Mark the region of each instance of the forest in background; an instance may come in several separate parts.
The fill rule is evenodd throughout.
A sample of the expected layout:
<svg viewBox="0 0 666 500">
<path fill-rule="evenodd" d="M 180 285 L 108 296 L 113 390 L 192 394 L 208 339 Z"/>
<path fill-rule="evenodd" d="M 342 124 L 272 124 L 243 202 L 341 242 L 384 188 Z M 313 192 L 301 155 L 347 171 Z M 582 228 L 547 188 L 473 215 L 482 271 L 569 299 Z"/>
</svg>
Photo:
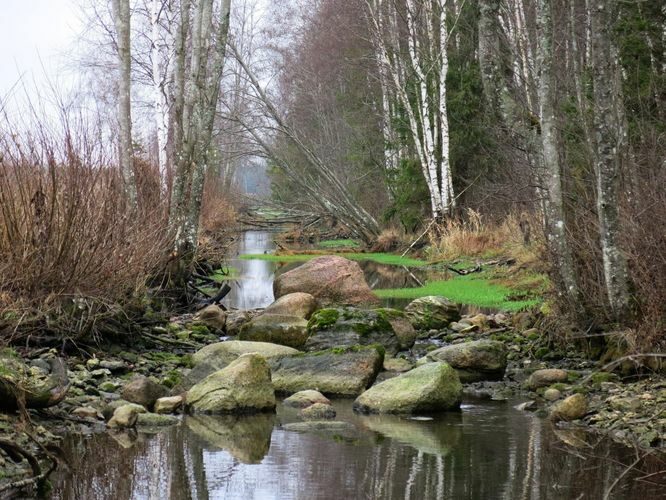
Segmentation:
<svg viewBox="0 0 666 500">
<path fill-rule="evenodd" d="M 86 76 L 80 92 L 72 96 L 42 96 L 57 101 L 58 117 L 49 120 L 40 99 L 32 96 L 20 120 L 4 111 L 0 132 L 0 327 L 5 343 L 51 335 L 73 339 L 117 334 L 128 328 L 125 317 L 143 317 L 147 296 L 179 295 L 196 263 L 223 258 L 216 237 L 234 225 L 239 175 L 253 163 L 268 163 L 274 202 L 337 220 L 352 235 L 372 246 L 389 227 L 411 241 L 427 229 L 433 249 L 441 248 L 457 228 L 466 243 L 487 239 L 508 219 L 514 232 L 541 251 L 555 290 L 551 315 L 586 332 L 623 328 L 630 352 L 663 349 L 666 303 L 666 200 L 665 135 L 666 9 L 656 1 L 594 3 L 582 0 L 397 0 L 239 1 L 188 0 L 117 0 L 86 5 L 89 23 L 80 64 Z"/>
</svg>

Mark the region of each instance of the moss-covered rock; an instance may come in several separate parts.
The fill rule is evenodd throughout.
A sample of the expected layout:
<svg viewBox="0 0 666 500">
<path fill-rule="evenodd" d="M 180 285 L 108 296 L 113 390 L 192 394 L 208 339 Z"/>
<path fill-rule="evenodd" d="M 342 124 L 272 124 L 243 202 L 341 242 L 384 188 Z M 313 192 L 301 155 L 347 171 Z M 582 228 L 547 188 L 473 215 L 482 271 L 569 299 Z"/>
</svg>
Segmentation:
<svg viewBox="0 0 666 500">
<path fill-rule="evenodd" d="M 296 393 L 285 399 L 282 403 L 286 406 L 298 408 L 305 408 L 316 403 L 325 404 L 330 404 L 330 400 L 318 391 L 312 390 L 304 390 Z"/>
<path fill-rule="evenodd" d="M 297 349 L 272 343 L 244 341 L 227 341 L 207 345 L 195 353 L 192 357 L 192 362 L 195 368 L 184 376 L 180 387 L 184 389 L 188 389 L 209 375 L 224 368 L 244 354 L 252 353 L 256 353 L 267 359 L 277 358 L 296 354 L 300 353 Z"/>
<path fill-rule="evenodd" d="M 271 371 L 265 359 L 258 354 L 250 353 L 241 356 L 227 367 L 212 374 L 191 388 L 187 395 L 187 409 L 194 413 L 253 413 L 265 411 L 273 411 L 276 405 L 274 390 L 271 381 Z"/>
<path fill-rule="evenodd" d="M 306 420 L 323 420 L 334 419 L 336 416 L 336 412 L 333 407 L 329 404 L 319 403 L 315 403 L 303 409 L 299 413 L 300 417 Z"/>
<path fill-rule="evenodd" d="M 455 370 L 445 363 L 432 362 L 373 386 L 358 397 L 354 403 L 354 410 L 366 413 L 394 413 L 407 414 L 421 412 L 433 412 L 454 409 L 459 407 L 462 395 L 462 385 Z"/>
<path fill-rule="evenodd" d="M 313 389 L 329 396 L 355 396 L 361 393 L 373 382 L 382 366 L 385 351 L 379 346 L 353 346 L 344 348 L 335 348 L 317 352 L 303 353 L 297 355 L 270 360 L 272 371 L 272 378 L 276 391 L 289 394 L 305 390 Z"/>
<path fill-rule="evenodd" d="M 583 417 L 587 413 L 588 405 L 587 399 L 585 395 L 579 393 L 568 397 L 563 400 L 559 401 L 552 406 L 550 412 L 550 417 L 555 421 L 563 420 L 568 421 L 579 419 Z"/>
<path fill-rule="evenodd" d="M 136 426 L 153 427 L 160 427 L 174 425 L 178 424 L 180 421 L 177 417 L 170 415 L 165 414 L 149 413 L 142 413 L 137 415 Z"/>
<path fill-rule="evenodd" d="M 338 347 L 344 347 L 356 345 L 367 345 L 378 344 L 383 346 L 390 353 L 395 353 L 401 348 L 400 340 L 395 332 L 387 314 L 382 310 L 367 310 L 350 307 L 334 309 L 323 309 L 314 313 L 308 324 L 309 336 L 304 346 L 306 351 L 318 351 Z"/>
<path fill-rule="evenodd" d="M 0 408 L 17 409 L 17 398 L 21 398 L 27 408 L 44 408 L 56 405 L 65 398 L 70 385 L 67 375 L 67 369 L 64 361 L 59 358 L 52 358 L 45 360 L 45 367 L 41 369 L 35 366 L 29 367 L 11 350 L 5 349 L 0 352 Z"/>
<path fill-rule="evenodd" d="M 501 342 L 489 340 L 478 340 L 443 347 L 430 352 L 426 355 L 427 361 L 440 361 L 448 363 L 457 371 L 461 381 L 466 383 L 483 380 L 499 380 L 503 377 L 507 364 L 507 351 L 505 345 Z"/>
<path fill-rule="evenodd" d="M 558 369 L 540 369 L 542 370 L 537 370 L 531 374 L 525 384 L 528 389 L 535 390 L 542 387 L 546 387 L 556 383 L 565 383 L 568 379 L 568 373 L 566 370 Z"/>
<path fill-rule="evenodd" d="M 425 296 L 412 301 L 405 309 L 405 313 L 412 324 L 417 330 L 422 330 L 441 329 L 447 327 L 451 322 L 460 320 L 460 306 L 443 297 L 435 296 Z"/>
<path fill-rule="evenodd" d="M 265 342 L 287 346 L 295 348 L 299 348 L 303 346 L 308 338 L 307 321 L 301 317 L 297 316 L 290 316 L 278 314 L 261 314 L 242 326 L 238 336 L 239 340 L 261 342 Z"/>
</svg>

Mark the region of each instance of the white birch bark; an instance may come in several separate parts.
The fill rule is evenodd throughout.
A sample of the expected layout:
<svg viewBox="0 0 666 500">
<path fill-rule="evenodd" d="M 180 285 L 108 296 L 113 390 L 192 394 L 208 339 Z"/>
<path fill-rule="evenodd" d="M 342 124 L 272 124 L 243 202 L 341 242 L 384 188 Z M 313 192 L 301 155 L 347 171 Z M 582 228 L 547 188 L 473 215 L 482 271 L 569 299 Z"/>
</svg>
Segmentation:
<svg viewBox="0 0 666 500">
<path fill-rule="evenodd" d="M 556 265 L 557 270 L 562 282 L 563 289 L 571 305 L 577 308 L 579 295 L 572 255 L 566 237 L 566 229 L 562 190 L 562 180 L 555 110 L 555 85 L 554 78 L 552 9 L 551 0 L 539 0 L 538 20 L 540 39 L 538 51 L 539 79 L 539 92 L 543 172 L 539 175 L 546 190 L 545 211 L 548 246 Z"/>
<path fill-rule="evenodd" d="M 618 320 L 627 312 L 629 307 L 628 272 L 625 258 L 620 247 L 619 191 L 623 158 L 626 154 L 627 134 L 624 117 L 622 113 L 623 106 L 621 90 L 621 81 L 617 50 L 612 41 L 613 18 L 618 4 L 615 0 L 596 4 L 590 10 L 592 39 L 591 61 L 593 70 L 595 143 L 596 150 L 595 161 L 595 170 L 597 178 L 597 205 L 606 289 L 610 307 Z"/>
</svg>

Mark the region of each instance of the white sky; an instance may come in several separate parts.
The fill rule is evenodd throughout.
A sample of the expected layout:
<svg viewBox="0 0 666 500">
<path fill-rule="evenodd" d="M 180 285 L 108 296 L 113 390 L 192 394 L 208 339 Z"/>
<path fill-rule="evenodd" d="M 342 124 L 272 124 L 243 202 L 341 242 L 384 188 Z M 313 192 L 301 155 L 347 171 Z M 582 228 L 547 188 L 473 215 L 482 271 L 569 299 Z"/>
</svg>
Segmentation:
<svg viewBox="0 0 666 500">
<path fill-rule="evenodd" d="M 81 31 L 81 18 L 78 0 L 0 0 L 0 100 L 4 100 L 10 90 L 22 76 L 25 80 L 26 85 L 31 86 L 34 79 L 39 86 L 44 81 L 45 75 L 55 83 L 61 83 L 67 79 L 65 62 L 67 53 L 74 51 L 77 37 Z"/>
</svg>

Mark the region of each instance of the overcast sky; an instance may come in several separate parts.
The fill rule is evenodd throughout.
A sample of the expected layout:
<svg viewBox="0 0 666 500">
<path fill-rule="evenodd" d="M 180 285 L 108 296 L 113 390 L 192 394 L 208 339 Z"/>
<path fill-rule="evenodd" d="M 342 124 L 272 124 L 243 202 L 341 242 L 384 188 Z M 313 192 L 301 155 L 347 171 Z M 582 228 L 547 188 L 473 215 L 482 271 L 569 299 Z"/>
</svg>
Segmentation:
<svg viewBox="0 0 666 500">
<path fill-rule="evenodd" d="M 0 100 L 12 88 L 21 77 L 25 78 L 27 83 L 31 83 L 33 78 L 39 82 L 43 81 L 45 71 L 50 79 L 59 82 L 67 79 L 63 62 L 66 54 L 76 50 L 76 40 L 81 31 L 80 12 L 77 0 L 0 0 Z"/>
</svg>

